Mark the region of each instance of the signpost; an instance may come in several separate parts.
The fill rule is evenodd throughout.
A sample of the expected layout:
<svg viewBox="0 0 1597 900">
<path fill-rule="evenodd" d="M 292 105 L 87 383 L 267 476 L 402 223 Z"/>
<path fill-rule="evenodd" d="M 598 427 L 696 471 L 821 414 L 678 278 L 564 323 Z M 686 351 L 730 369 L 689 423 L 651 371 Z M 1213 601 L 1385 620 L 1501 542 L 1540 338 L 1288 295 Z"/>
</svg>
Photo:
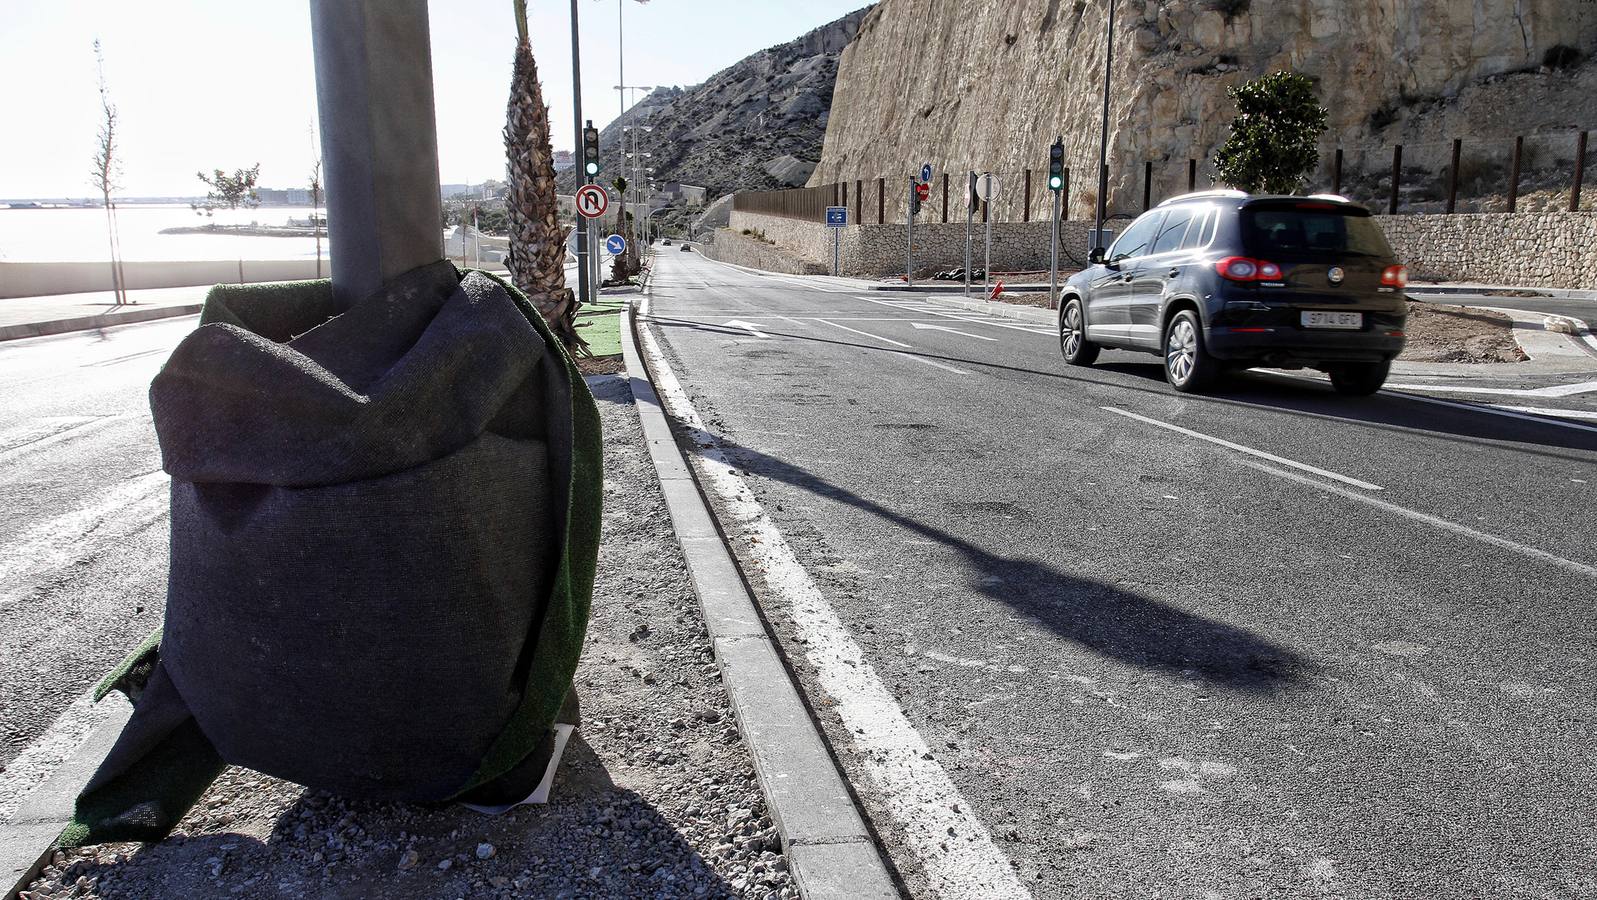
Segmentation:
<svg viewBox="0 0 1597 900">
<path fill-rule="evenodd" d="M 919 202 L 919 184 L 912 176 L 909 180 L 909 190 L 906 214 L 906 284 L 913 287 L 913 232 L 915 215 Z"/>
<path fill-rule="evenodd" d="M 969 170 L 968 175 L 966 195 L 967 216 L 966 227 L 966 238 L 964 276 L 964 295 L 968 297 L 971 288 L 972 248 L 972 233 L 974 217 L 977 201 L 976 189 L 977 173 Z"/>
<path fill-rule="evenodd" d="M 580 188 L 575 195 L 575 203 L 577 212 L 586 219 L 595 219 L 603 216 L 608 209 L 609 197 L 605 190 L 597 185 L 587 184 Z"/>
<path fill-rule="evenodd" d="M 846 206 L 834 206 L 826 208 L 826 226 L 832 231 L 833 253 L 833 259 L 832 274 L 836 277 L 841 277 L 840 250 L 840 242 L 842 231 L 848 224 L 848 210 Z"/>
<path fill-rule="evenodd" d="M 1050 148 L 1049 179 L 1049 188 L 1053 196 L 1051 226 L 1050 259 L 1050 283 L 1049 306 L 1052 310 L 1059 308 L 1058 299 L 1059 241 L 1062 195 L 1064 180 L 1063 158 L 1064 150 L 1061 135 Z"/>
<path fill-rule="evenodd" d="M 993 173 L 985 173 L 977 179 L 975 184 L 976 192 L 981 201 L 990 205 L 998 200 L 999 182 Z M 983 293 L 991 298 L 990 284 L 991 280 L 992 215 L 987 215 L 985 229 L 984 284 Z"/>
</svg>

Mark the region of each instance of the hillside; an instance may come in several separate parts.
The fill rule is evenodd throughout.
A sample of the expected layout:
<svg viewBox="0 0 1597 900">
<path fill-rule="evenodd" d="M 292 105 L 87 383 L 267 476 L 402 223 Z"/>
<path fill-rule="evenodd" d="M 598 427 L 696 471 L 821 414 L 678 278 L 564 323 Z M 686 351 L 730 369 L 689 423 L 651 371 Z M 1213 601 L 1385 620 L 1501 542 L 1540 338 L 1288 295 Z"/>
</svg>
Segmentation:
<svg viewBox="0 0 1597 900">
<path fill-rule="evenodd" d="M 602 181 L 607 183 L 620 174 L 619 142 L 622 126 L 647 125 L 654 129 L 641 137 L 658 183 L 680 182 L 708 187 L 711 199 L 733 191 L 768 189 L 804 184 L 818 160 L 830 110 L 839 57 L 857 31 L 868 10 L 862 9 L 790 42 L 752 55 L 696 86 L 667 88 L 654 91 L 601 132 Z M 576 172 L 562 175 L 560 190 L 569 193 L 579 181 Z"/>
<path fill-rule="evenodd" d="M 1349 164 L 1370 172 L 1390 163 L 1390 143 L 1407 141 L 1413 161 L 1443 159 L 1453 137 L 1497 141 L 1541 129 L 1597 126 L 1588 59 L 1597 48 L 1597 3 L 1540 0 L 1124 0 L 1117 7 L 1110 119 L 1111 203 L 1122 211 L 1141 209 L 1143 161 L 1154 161 L 1155 196 L 1186 188 L 1186 160 L 1205 160 L 1224 139 L 1234 110 L 1225 88 L 1267 72 L 1291 68 L 1314 77 L 1332 118 L 1326 145 L 1349 147 Z M 822 162 L 811 184 L 904 174 L 930 160 L 939 171 L 975 168 L 1010 173 L 1045 166 L 1047 144 L 1062 134 L 1074 179 L 1072 213 L 1086 215 L 1094 203 L 1104 67 L 1104 3 L 1025 0 L 1002 4 L 972 4 L 949 0 L 881 0 L 842 57 Z M 1033 211 L 1045 200 L 1040 177 L 1034 180 Z M 1496 171 L 1503 164 L 1493 158 L 1480 164 Z M 1005 206 L 1019 202 L 1012 188 Z"/>
</svg>

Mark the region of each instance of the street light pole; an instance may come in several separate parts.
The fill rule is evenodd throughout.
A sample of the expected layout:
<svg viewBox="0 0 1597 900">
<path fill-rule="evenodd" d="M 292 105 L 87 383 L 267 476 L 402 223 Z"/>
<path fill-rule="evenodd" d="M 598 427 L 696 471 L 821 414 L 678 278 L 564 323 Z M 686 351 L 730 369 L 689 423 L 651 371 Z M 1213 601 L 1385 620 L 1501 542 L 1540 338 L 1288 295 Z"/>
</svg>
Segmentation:
<svg viewBox="0 0 1597 900">
<path fill-rule="evenodd" d="M 570 21 L 571 34 L 574 94 L 574 106 L 575 156 L 581 157 L 584 144 L 582 106 L 578 0 L 571 0 Z M 574 225 L 574 233 L 577 250 L 579 287 L 578 305 L 596 302 L 591 287 L 589 255 L 590 247 L 588 220 L 577 213 Z M 584 181 L 588 184 L 593 183 L 593 177 L 584 173 Z"/>
<path fill-rule="evenodd" d="M 1096 231 L 1095 243 L 1101 243 L 1103 239 L 1103 230 L 1106 218 L 1106 208 L 1108 184 L 1107 153 L 1107 145 L 1109 122 L 1111 72 L 1114 50 L 1113 34 L 1115 11 L 1115 0 L 1105 0 L 1108 12 L 1106 30 L 1106 58 L 1104 74 L 1103 107 L 1101 131 L 1099 180 L 1095 227 Z"/>
<path fill-rule="evenodd" d="M 312 0 L 310 5 L 321 138 L 324 151 L 332 283 L 335 302 L 346 309 L 400 274 L 444 258 L 435 109 L 426 0 Z"/>
</svg>

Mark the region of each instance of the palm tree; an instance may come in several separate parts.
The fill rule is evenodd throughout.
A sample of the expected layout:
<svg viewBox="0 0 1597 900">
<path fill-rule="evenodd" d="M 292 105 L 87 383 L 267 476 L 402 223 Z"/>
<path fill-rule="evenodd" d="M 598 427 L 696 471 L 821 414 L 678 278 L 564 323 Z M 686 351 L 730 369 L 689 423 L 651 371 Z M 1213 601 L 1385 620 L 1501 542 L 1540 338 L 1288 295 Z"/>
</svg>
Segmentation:
<svg viewBox="0 0 1597 900">
<path fill-rule="evenodd" d="M 575 329 L 576 298 L 565 285 L 563 232 L 559 223 L 549 121 L 528 36 L 526 0 L 513 0 L 519 40 L 515 51 L 512 85 L 504 133 L 509 173 L 506 201 L 510 241 L 508 265 L 513 283 L 532 301 L 554 332 L 572 352 L 586 355 L 588 346 Z"/>
</svg>

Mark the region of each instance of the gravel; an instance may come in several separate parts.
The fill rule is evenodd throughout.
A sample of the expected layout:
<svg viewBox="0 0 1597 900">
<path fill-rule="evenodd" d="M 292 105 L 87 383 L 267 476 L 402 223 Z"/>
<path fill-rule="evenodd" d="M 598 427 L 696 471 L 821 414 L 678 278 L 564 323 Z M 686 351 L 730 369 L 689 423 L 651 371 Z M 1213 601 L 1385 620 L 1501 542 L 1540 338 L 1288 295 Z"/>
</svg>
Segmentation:
<svg viewBox="0 0 1597 900">
<path fill-rule="evenodd" d="M 1522 362 L 1528 358 L 1513 337 L 1512 318 L 1499 312 L 1471 307 L 1409 301 L 1406 347 L 1399 359 L 1406 361 L 1482 364 Z"/>
<path fill-rule="evenodd" d="M 527 897 L 794 898 L 798 895 L 729 706 L 624 379 L 608 377 L 595 384 L 606 436 L 604 533 L 592 624 L 577 678 L 584 723 L 568 745 L 549 803 L 490 817 L 458 807 L 437 808 L 351 800 L 230 767 L 167 840 L 157 845 L 104 845 L 57 853 L 23 898 L 266 897 Z"/>
</svg>

